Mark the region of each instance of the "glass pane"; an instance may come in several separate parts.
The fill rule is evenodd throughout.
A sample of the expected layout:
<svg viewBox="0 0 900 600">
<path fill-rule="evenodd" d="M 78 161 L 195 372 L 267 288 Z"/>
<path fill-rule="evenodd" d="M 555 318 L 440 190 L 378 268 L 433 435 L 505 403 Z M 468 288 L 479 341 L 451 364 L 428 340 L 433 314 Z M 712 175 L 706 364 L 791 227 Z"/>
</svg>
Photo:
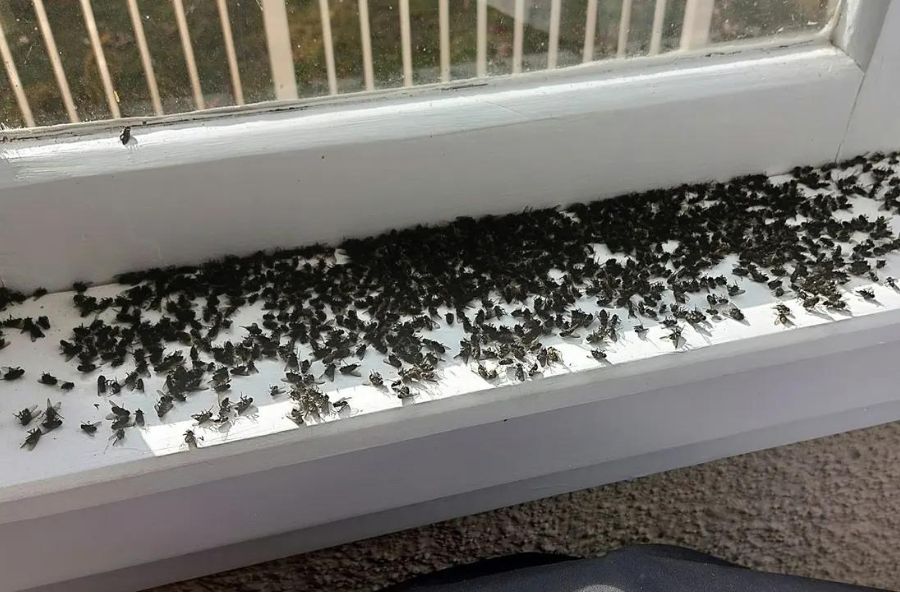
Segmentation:
<svg viewBox="0 0 900 600">
<path fill-rule="evenodd" d="M 8 47 L 0 77 L 0 125 L 7 129 L 27 126 L 26 113 L 30 112 L 37 127 L 69 122 L 68 101 L 81 122 L 110 119 L 115 110 L 124 117 L 139 117 L 278 100 L 307 99 L 362 91 L 434 84 L 442 81 L 505 75 L 569 67 L 587 61 L 619 60 L 737 41 L 815 34 L 827 25 L 834 0 L 63 0 L 3 0 L 0 4 L 0 21 Z M 12 87 L 18 76 L 26 104 L 19 100 Z M 57 57 L 48 55 L 49 36 L 56 43 Z M 42 20 L 38 6 L 43 5 L 47 19 Z"/>
</svg>

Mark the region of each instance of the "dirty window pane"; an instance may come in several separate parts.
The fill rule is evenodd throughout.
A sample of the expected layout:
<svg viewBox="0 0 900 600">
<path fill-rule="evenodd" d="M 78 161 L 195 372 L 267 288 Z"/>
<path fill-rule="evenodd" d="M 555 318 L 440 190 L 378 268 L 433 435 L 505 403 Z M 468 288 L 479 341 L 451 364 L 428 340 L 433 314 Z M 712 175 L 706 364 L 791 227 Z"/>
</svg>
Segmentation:
<svg viewBox="0 0 900 600">
<path fill-rule="evenodd" d="M 315 98 L 363 91 L 425 85 L 485 76 L 500 76 L 567 67 L 591 61 L 614 60 L 700 48 L 712 44 L 783 36 L 812 35 L 824 29 L 837 2 L 830 0 L 3 0 L 0 4 L 0 59 L 0 128 L 16 128 L 108 119 L 186 113 L 200 109 Z"/>
</svg>

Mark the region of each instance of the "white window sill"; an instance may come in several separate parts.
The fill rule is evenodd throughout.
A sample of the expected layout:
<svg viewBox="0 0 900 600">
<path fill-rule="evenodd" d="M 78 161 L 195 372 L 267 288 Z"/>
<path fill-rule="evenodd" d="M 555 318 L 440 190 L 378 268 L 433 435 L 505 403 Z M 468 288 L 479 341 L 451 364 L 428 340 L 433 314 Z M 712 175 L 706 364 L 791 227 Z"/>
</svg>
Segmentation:
<svg viewBox="0 0 900 600">
<path fill-rule="evenodd" d="M 677 350 L 653 327 L 639 344 L 630 330 L 609 355 L 612 365 L 600 366 L 577 346 L 558 342 L 568 368 L 524 384 L 492 386 L 460 365 L 452 366 L 410 406 L 366 386 L 341 389 L 325 385 L 332 399 L 347 397 L 354 413 L 327 424 L 299 428 L 286 418 L 292 403 L 268 397 L 267 386 L 281 377 L 278 365 L 261 363 L 260 375 L 235 380 L 234 391 L 252 394 L 260 406 L 256 418 L 239 419 L 227 435 L 196 427 L 202 448 L 187 451 L 181 435 L 192 424 L 189 415 L 212 404 L 212 394 L 200 394 L 159 422 L 151 408 L 159 380 L 148 382 L 146 396 L 122 394 L 127 407 L 145 409 L 148 427 L 130 429 L 122 446 L 106 447 L 107 422 L 93 440 L 77 429 L 80 422 L 102 420 L 109 408 L 95 394 L 95 376 L 83 376 L 62 404 L 66 425 L 44 437 L 32 453 L 19 448 L 21 428 L 9 418 L 0 422 L 0 539 L 17 540 L 0 548 L 0 578 L 7 588 L 33 588 L 126 569 L 112 587 L 146 586 L 214 570 L 343 541 L 361 531 L 384 532 L 425 520 L 452 516 L 900 418 L 900 401 L 889 401 L 900 380 L 893 362 L 900 348 L 900 292 L 876 285 L 879 305 L 851 298 L 852 317 L 811 315 L 794 305 L 795 327 L 776 326 L 768 292 L 739 297 L 749 325 L 723 320 L 706 336 L 686 330 L 686 344 Z M 55 336 L 72 325 L 54 307 L 64 305 L 66 293 L 40 299 L 55 326 L 48 339 L 34 344 L 17 338 L 2 359 L 27 368 L 27 377 L 4 386 L 4 398 L 43 398 L 46 389 L 34 381 L 41 371 L 70 373 L 56 352 Z M 166 559 L 279 535 L 298 531 L 272 548 L 260 543 L 219 556 L 215 551 L 174 568 Z M 91 553 L 71 554 L 72 543 L 93 539 Z M 320 527 L 362 517 L 365 528 Z M 900 276 L 900 258 L 896 257 L 884 273 Z M 83 585 L 102 586 L 103 578 L 89 577 Z M 406 516 L 395 509 L 421 505 Z M 372 355 L 361 370 L 378 367 Z M 108 524 L 127 523 L 128 534 Z M 166 567 L 127 569 L 152 563 Z M 310 538 L 301 532 L 319 528 Z"/>
</svg>

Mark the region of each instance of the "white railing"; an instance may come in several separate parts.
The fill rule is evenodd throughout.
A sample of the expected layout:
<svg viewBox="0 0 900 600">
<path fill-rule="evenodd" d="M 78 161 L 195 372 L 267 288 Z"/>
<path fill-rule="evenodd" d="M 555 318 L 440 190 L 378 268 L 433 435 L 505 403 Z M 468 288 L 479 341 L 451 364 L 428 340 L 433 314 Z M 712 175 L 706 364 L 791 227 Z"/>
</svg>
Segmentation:
<svg viewBox="0 0 900 600">
<path fill-rule="evenodd" d="M 263 14 L 263 23 L 275 100 L 293 100 L 303 97 L 296 79 L 287 9 L 283 0 L 258 0 Z M 523 72 L 524 39 L 531 3 L 524 0 L 476 0 L 475 73 L 479 78 L 487 75 L 488 6 L 513 18 L 511 73 L 516 74 Z M 32 0 L 44 46 L 69 122 L 76 123 L 81 120 L 57 46 L 43 0 Z M 114 119 L 121 116 L 119 101 L 90 0 L 80 0 L 81 10 L 109 112 Z M 128 11 L 154 115 L 164 115 L 158 83 L 140 13 L 139 0 L 122 0 L 124 9 Z M 686 0 L 680 43 L 680 49 L 694 49 L 708 44 L 714 0 Z M 182 0 L 169 0 L 172 5 L 195 109 L 203 109 L 206 105 L 189 26 Z M 233 105 L 244 105 L 244 92 L 226 0 L 216 0 L 233 96 Z M 35 120 L 3 27 L 0 22 L 0 54 L 23 124 L 27 127 L 35 127 Z M 360 48 L 364 89 L 373 91 L 376 87 L 370 13 L 379 4 L 358 0 Z M 329 0 L 318 0 L 329 95 L 341 94 L 337 75 Z M 403 87 L 413 87 L 413 53 L 410 17 L 410 0 L 399 0 L 399 23 Z M 450 0 L 436 0 L 438 8 L 439 52 L 439 80 L 445 83 L 451 80 Z M 550 0 L 546 57 L 548 70 L 557 68 L 559 60 L 561 7 L 564 0 Z M 586 0 L 586 15 L 582 62 L 595 60 L 595 40 L 598 15 L 598 0 Z M 648 54 L 660 54 L 666 18 L 667 0 L 655 0 Z M 626 58 L 631 25 L 632 0 L 622 0 L 615 57 Z"/>
</svg>

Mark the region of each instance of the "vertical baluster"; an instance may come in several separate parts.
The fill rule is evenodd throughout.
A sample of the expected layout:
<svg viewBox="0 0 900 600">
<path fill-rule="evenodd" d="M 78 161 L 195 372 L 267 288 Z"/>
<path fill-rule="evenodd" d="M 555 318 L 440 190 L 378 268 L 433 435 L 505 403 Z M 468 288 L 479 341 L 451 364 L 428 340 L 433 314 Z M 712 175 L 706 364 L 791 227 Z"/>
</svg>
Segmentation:
<svg viewBox="0 0 900 600">
<path fill-rule="evenodd" d="M 225 0 L 217 0 L 218 10 L 220 18 L 228 63 L 235 102 L 238 106 L 245 103 L 236 55 L 228 9 Z"/>
<path fill-rule="evenodd" d="M 43 0 L 33 0 L 33 3 L 41 32 L 44 39 L 52 69 L 70 122 L 75 123 L 80 121 L 71 93 L 48 18 L 44 7 Z"/>
<path fill-rule="evenodd" d="M 138 7 L 137 0 L 128 0 L 128 8 L 137 43 L 142 64 L 150 95 L 152 107 L 156 115 L 163 115 L 164 113 L 161 102 L 154 70 L 150 53 Z"/>
<path fill-rule="evenodd" d="M 287 12 L 284 0 L 260 0 L 263 14 L 263 19 L 276 99 L 281 100 L 297 99 L 298 95 L 287 16 Z"/>
<path fill-rule="evenodd" d="M 326 64 L 326 68 L 329 87 L 329 92 L 332 96 L 337 94 L 337 86 L 335 62 L 333 42 L 331 26 L 330 11 L 328 0 L 319 0 L 319 5 L 323 38 L 323 42 Z"/>
<path fill-rule="evenodd" d="M 584 42 L 583 51 L 583 62 L 589 62 L 593 60 L 594 48 L 594 40 L 596 31 L 597 17 L 597 0 L 588 0 L 586 12 L 586 21 Z"/>
<path fill-rule="evenodd" d="M 551 6 L 549 30 L 547 69 L 556 69 L 558 61 L 558 54 L 559 36 L 561 13 L 561 0 L 551 0 Z"/>
<path fill-rule="evenodd" d="M 368 6 L 368 0 L 359 0 L 359 8 L 360 28 L 362 48 L 365 89 L 371 91 L 375 89 L 374 80 L 373 58 L 371 40 L 371 36 Z"/>
<path fill-rule="evenodd" d="M 121 115 L 118 103 L 118 99 L 114 89 L 112 81 L 100 39 L 90 0 L 81 0 L 80 2 L 84 19 L 93 51 L 101 78 L 110 112 L 113 118 L 120 118 Z"/>
<path fill-rule="evenodd" d="M 1 24 L 0 25 L 0 54 L 11 86 L 15 95 L 17 103 L 19 109 L 26 127 L 34 127 L 35 123 L 27 97 L 24 92 L 16 67 Z"/>
<path fill-rule="evenodd" d="M 411 30 L 410 19 L 409 0 L 400 0 L 400 14 L 401 38 L 404 87 L 411 87 L 413 84 L 412 52 L 411 49 Z"/>
</svg>

